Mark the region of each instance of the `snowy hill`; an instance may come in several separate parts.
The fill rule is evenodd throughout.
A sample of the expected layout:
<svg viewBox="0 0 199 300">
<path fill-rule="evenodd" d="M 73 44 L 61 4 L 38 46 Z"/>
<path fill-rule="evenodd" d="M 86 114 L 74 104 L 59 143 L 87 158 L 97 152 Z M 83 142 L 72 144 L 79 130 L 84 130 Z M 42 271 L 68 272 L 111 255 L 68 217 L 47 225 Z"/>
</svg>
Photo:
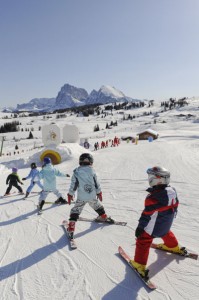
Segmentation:
<svg viewBox="0 0 199 300">
<path fill-rule="evenodd" d="M 199 292 L 198 275 L 198 261 L 169 254 L 151 249 L 148 262 L 151 280 L 159 287 L 154 291 L 149 291 L 123 260 L 118 256 L 118 246 L 122 245 L 133 259 L 135 247 L 135 238 L 134 234 L 139 218 L 144 206 L 144 200 L 147 194 L 148 181 L 146 171 L 149 166 L 160 165 L 165 167 L 171 171 L 171 185 L 176 188 L 180 203 L 177 215 L 172 228 L 180 244 L 197 253 L 199 252 L 199 224 L 198 220 L 199 206 L 198 198 L 199 141 L 198 125 L 199 115 L 199 98 L 187 99 L 188 105 L 165 111 L 156 101 L 153 106 L 119 111 L 115 111 L 103 118 L 99 116 L 79 117 L 69 115 L 64 119 L 56 119 L 56 115 L 51 115 L 51 119 L 45 119 L 41 116 L 32 118 L 19 118 L 21 128 L 29 128 L 34 127 L 34 140 L 27 140 L 28 133 L 24 130 L 12 133 L 7 133 L 3 148 L 4 155 L 0 159 L 0 177 L 1 181 L 0 194 L 4 195 L 6 187 L 5 181 L 13 165 L 19 167 L 19 175 L 22 179 L 30 172 L 29 163 L 34 159 L 41 168 L 39 153 L 42 149 L 41 134 L 39 127 L 53 122 L 62 128 L 67 124 L 74 124 L 78 126 L 81 138 L 88 138 L 91 145 L 90 151 L 94 157 L 94 167 L 100 180 L 103 193 L 103 204 L 108 215 L 117 220 L 123 220 L 128 222 L 126 227 L 77 221 L 75 236 L 78 249 L 71 251 L 65 234 L 60 225 L 64 219 L 68 220 L 71 207 L 67 205 L 57 206 L 45 203 L 43 215 L 36 216 L 36 206 L 38 202 L 38 194 L 32 194 L 25 201 L 19 194 L 14 194 L 7 198 L 0 199 L 1 213 L 0 292 L 2 300 L 29 300 L 50 299 L 63 300 L 67 299 L 76 300 L 133 300 L 149 299 L 154 300 L 163 300 L 167 299 L 178 300 L 197 300 Z M 159 138 L 153 142 L 139 141 L 137 145 L 133 143 L 124 141 L 117 147 L 109 147 L 93 152 L 93 146 L 96 141 L 111 140 L 116 136 L 130 135 L 134 136 L 148 127 L 159 133 Z M 76 144 L 61 144 L 61 147 L 71 154 L 55 167 L 65 173 L 71 174 L 78 163 L 79 154 L 87 150 Z M 58 178 L 57 185 L 59 189 L 66 198 L 71 178 Z M 95 217 L 96 214 L 87 204 L 81 214 L 85 217 Z M 106 130 L 106 122 L 117 121 L 118 125 Z M 46 201 L 54 202 L 55 196 L 51 193 Z M 130 114 L 136 116 L 131 120 L 122 118 Z M 98 123 L 101 131 L 94 132 L 93 128 Z M 27 179 L 23 186 L 24 192 L 30 183 Z M 14 154 L 16 143 L 19 147 L 19 153 Z M 10 113 L 4 114 L 0 113 L 0 117 L 10 117 Z M 0 125 L 9 120 L 0 118 Z M 33 191 L 40 191 L 36 186 Z M 155 242 L 162 241 L 155 238 Z"/>
</svg>

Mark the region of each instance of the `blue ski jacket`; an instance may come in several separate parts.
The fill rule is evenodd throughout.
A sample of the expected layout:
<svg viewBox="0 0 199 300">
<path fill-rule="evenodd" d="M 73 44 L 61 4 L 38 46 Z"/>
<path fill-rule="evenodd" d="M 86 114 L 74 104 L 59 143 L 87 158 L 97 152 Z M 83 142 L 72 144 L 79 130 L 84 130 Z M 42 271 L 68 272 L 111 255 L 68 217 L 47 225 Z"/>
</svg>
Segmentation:
<svg viewBox="0 0 199 300">
<path fill-rule="evenodd" d="M 157 185 L 157 186 L 147 189 L 149 193 L 145 200 L 145 207 L 140 217 L 138 227 L 142 228 L 146 232 L 150 235 L 154 237 L 161 237 L 167 234 L 169 231 L 173 222 L 173 220 L 177 213 L 177 209 L 179 202 L 176 191 L 175 189 L 169 186 L 165 185 Z"/>
<path fill-rule="evenodd" d="M 56 184 L 56 176 L 62 177 L 66 177 L 66 174 L 64 174 L 58 170 L 51 164 L 46 164 L 48 165 L 45 165 L 39 173 L 39 175 L 38 173 L 40 179 L 43 179 L 43 187 L 44 191 L 53 191 L 57 189 Z"/>
<path fill-rule="evenodd" d="M 70 185 L 69 192 L 70 195 L 74 195 L 76 190 L 77 190 L 77 200 L 83 201 L 86 202 L 96 199 L 96 195 L 101 192 L 101 188 L 96 174 L 95 171 L 92 166 L 78 166 L 73 172 Z"/>
<path fill-rule="evenodd" d="M 39 170 L 35 168 L 36 169 L 31 169 L 31 170 L 27 177 L 26 178 L 25 176 L 26 180 L 31 178 L 31 182 L 36 181 L 37 181 L 40 179 L 38 178 Z"/>
</svg>

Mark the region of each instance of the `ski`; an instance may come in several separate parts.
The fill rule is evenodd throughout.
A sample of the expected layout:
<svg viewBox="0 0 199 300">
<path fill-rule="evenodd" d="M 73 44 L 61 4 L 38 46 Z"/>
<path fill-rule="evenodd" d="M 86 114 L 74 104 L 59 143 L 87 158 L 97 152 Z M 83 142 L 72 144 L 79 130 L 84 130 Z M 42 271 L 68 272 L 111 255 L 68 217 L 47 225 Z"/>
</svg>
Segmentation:
<svg viewBox="0 0 199 300">
<path fill-rule="evenodd" d="M 143 278 L 139 273 L 130 263 L 130 258 L 126 252 L 125 252 L 121 246 L 119 246 L 118 249 L 119 253 L 121 256 L 128 264 L 134 271 L 142 281 L 149 289 L 153 290 L 157 288 L 155 284 L 151 282 L 151 280 L 147 278 L 148 279 Z"/>
<path fill-rule="evenodd" d="M 120 221 L 116 221 L 114 220 L 110 222 L 111 221 L 100 221 L 94 218 L 88 218 L 82 217 L 80 216 L 78 220 L 79 221 L 83 221 L 92 222 L 101 223 L 110 224 L 117 225 L 126 226 L 127 224 L 127 222 Z"/>
<path fill-rule="evenodd" d="M 31 191 L 30 194 L 40 194 L 41 192 L 42 191 L 36 192 L 38 191 Z"/>
<path fill-rule="evenodd" d="M 32 195 L 28 195 L 28 197 L 25 196 L 21 199 L 24 200 L 29 200 L 27 199 L 37 196 L 34 194 Z"/>
<path fill-rule="evenodd" d="M 69 237 L 67 229 L 68 222 L 65 220 L 62 222 L 62 226 L 68 238 L 70 245 L 70 247 L 73 251 L 73 249 L 77 249 L 77 245 L 75 239 L 74 238 L 72 239 Z"/>
<path fill-rule="evenodd" d="M 6 195 L 7 194 L 0 196 L 1 199 L 10 197 L 14 195 L 19 196 L 19 195 L 23 195 L 25 193 L 10 192 L 12 193 L 10 193 Z"/>
<path fill-rule="evenodd" d="M 167 252 L 173 254 L 188 258 L 195 259 L 193 260 L 198 260 L 198 254 L 194 253 L 192 253 L 187 250 L 187 253 L 183 254 L 177 253 L 167 250 L 161 249 L 163 248 L 158 247 L 158 244 L 154 243 L 152 243 L 151 246 L 151 248 Z"/>
</svg>

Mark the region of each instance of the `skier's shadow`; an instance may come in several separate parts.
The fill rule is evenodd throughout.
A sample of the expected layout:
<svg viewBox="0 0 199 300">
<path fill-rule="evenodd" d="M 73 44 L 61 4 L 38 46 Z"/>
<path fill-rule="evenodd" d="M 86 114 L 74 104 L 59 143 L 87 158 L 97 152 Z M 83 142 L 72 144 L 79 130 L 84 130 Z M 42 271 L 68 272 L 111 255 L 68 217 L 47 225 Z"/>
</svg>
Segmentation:
<svg viewBox="0 0 199 300">
<path fill-rule="evenodd" d="M 21 259 L 19 259 L 7 265 L 0 268 L 0 279 L 1 281 L 6 279 L 21 272 L 22 271 L 27 269 L 45 259 L 50 255 L 65 247 L 66 245 L 66 239 L 65 235 L 61 235 L 63 236 L 56 242 L 52 243 L 34 251 L 32 254 L 32 252 L 27 256 Z"/>
<path fill-rule="evenodd" d="M 157 260 L 155 261 L 151 264 L 149 266 L 150 274 L 149 272 L 150 277 L 152 277 L 154 276 L 161 271 L 162 271 L 162 269 L 169 265 L 174 259 L 179 265 L 179 262 L 187 258 L 177 255 L 156 249 L 156 250 L 154 249 L 157 255 Z"/>
<path fill-rule="evenodd" d="M 110 224 L 105 224 L 99 223 L 92 221 L 94 222 L 90 222 L 90 227 L 87 229 L 76 234 L 75 233 L 75 238 L 78 238 L 84 236 L 86 234 L 90 233 L 90 232 L 101 228 Z M 81 222 L 83 221 L 79 221 L 79 222 L 77 220 L 77 223 Z"/>
<path fill-rule="evenodd" d="M 139 298 L 139 291 L 141 288 L 145 288 L 148 293 L 152 292 L 152 290 L 151 290 L 144 285 L 141 280 L 121 257 L 117 252 L 116 255 L 117 256 L 119 260 L 120 259 L 122 264 L 126 265 L 126 269 L 125 278 L 119 283 L 115 285 L 115 287 L 102 297 L 102 300 L 122 299 L 135 299 Z"/>
<path fill-rule="evenodd" d="M 30 216 L 38 214 L 37 213 L 37 209 L 36 209 L 32 210 L 32 211 L 16 217 L 16 218 L 11 219 L 1 222 L 0 221 L 0 226 L 5 226 L 15 223 L 22 221 L 29 218 Z M 49 207 L 44 210 L 48 210 L 53 208 L 53 206 Z"/>
<path fill-rule="evenodd" d="M 27 213 L 16 217 L 16 218 L 11 219 L 1 222 L 0 221 L 0 226 L 5 226 L 15 223 L 22 221 L 26 219 L 32 215 L 36 214 L 36 210 L 34 210 L 32 211 Z"/>
<path fill-rule="evenodd" d="M 21 197 L 20 199 L 16 199 L 14 200 L 8 201 L 1 203 L 0 202 L 0 206 L 9 204 L 23 200 L 22 199 Z"/>
</svg>

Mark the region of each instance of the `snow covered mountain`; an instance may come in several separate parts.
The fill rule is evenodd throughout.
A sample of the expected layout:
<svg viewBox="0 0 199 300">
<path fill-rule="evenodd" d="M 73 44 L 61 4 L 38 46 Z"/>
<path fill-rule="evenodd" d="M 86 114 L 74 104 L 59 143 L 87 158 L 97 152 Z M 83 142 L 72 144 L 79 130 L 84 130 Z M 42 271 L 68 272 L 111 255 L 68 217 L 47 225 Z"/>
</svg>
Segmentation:
<svg viewBox="0 0 199 300">
<path fill-rule="evenodd" d="M 65 84 L 61 89 L 56 98 L 55 107 L 55 109 L 69 108 L 77 106 L 85 105 L 85 100 L 87 99 L 88 95 L 87 91 L 86 90 L 82 88 L 78 88 L 70 85 L 69 84 Z"/>
<path fill-rule="evenodd" d="M 29 103 L 18 104 L 15 110 L 16 111 L 46 111 L 51 110 L 51 109 L 55 104 L 55 98 L 35 98 L 28 102 Z"/>
<path fill-rule="evenodd" d="M 100 91 L 93 90 L 90 94 L 86 101 L 87 104 L 93 104 L 97 103 L 104 104 L 118 102 L 124 101 L 127 102 L 139 101 L 141 100 L 131 98 L 126 96 L 124 93 L 115 88 L 108 85 L 104 85 L 98 90 Z"/>
<path fill-rule="evenodd" d="M 42 112 L 48 111 L 52 111 L 60 109 L 69 108 L 91 104 L 105 104 L 119 102 L 123 101 L 126 102 L 137 102 L 142 100 L 132 98 L 125 95 L 124 93 L 113 87 L 108 85 L 103 85 L 98 91 L 94 90 L 89 94 L 85 89 L 75 87 L 69 84 L 65 84 L 58 93 L 57 98 L 37 98 L 33 99 L 27 103 L 18 104 L 16 108 L 9 108 L 9 110 L 13 112 L 16 111 L 44 111 Z M 5 107 L 3 110 L 4 112 L 9 111 Z"/>
</svg>

